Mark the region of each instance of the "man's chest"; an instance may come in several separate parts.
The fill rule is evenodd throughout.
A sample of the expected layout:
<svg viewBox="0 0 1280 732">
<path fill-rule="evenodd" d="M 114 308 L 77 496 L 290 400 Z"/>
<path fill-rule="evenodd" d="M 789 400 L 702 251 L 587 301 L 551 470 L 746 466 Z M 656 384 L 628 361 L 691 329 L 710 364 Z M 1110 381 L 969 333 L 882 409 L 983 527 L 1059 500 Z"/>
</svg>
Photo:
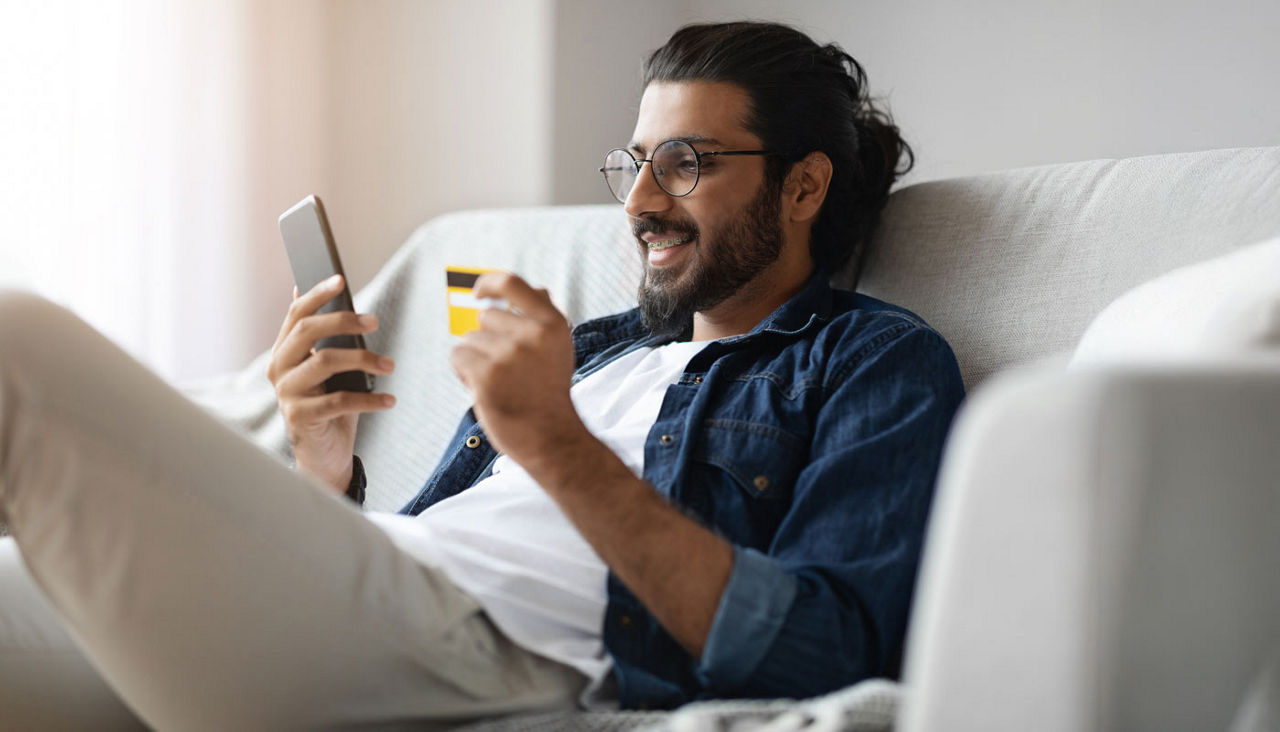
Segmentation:
<svg viewBox="0 0 1280 732">
<path fill-rule="evenodd" d="M 822 375 L 826 366 L 817 354 L 793 351 L 730 354 L 700 365 L 697 358 L 675 383 L 666 389 L 662 404 L 645 440 L 644 476 L 662 495 L 690 511 L 735 543 L 756 547 L 766 546 L 789 509 L 797 477 L 811 459 L 810 450 L 815 423 L 827 397 Z"/>
</svg>

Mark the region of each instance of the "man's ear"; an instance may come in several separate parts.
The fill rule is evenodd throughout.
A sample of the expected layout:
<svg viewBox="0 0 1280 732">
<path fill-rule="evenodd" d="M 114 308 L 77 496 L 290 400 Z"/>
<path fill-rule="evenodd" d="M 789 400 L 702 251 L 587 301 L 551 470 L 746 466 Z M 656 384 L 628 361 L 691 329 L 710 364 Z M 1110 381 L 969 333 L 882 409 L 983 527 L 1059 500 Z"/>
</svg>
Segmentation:
<svg viewBox="0 0 1280 732">
<path fill-rule="evenodd" d="M 799 222 L 809 221 L 817 216 L 826 197 L 833 172 L 833 166 L 828 156 L 819 150 L 810 153 L 792 166 L 783 189 L 784 199 L 788 205 L 787 217 L 790 221 Z"/>
</svg>

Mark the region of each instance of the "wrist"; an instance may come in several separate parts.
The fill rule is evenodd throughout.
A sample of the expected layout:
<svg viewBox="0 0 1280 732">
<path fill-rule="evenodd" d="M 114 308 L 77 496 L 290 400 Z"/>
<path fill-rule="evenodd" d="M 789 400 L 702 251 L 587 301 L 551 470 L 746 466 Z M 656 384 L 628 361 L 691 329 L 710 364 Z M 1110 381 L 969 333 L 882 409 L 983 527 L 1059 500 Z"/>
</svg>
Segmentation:
<svg viewBox="0 0 1280 732">
<path fill-rule="evenodd" d="M 320 467 L 312 464 L 304 458 L 295 457 L 294 467 L 298 472 L 320 481 L 340 496 L 346 493 L 355 476 L 355 462 L 358 458 L 354 456 L 344 466 L 337 468 Z"/>
<path fill-rule="evenodd" d="M 550 493 L 570 489 L 586 476 L 590 476 L 593 483 L 605 478 L 610 471 L 610 460 L 630 475 L 629 471 L 609 448 L 579 423 L 579 429 L 568 429 L 547 435 L 547 439 L 523 461 L 516 460 L 537 483 Z"/>
</svg>

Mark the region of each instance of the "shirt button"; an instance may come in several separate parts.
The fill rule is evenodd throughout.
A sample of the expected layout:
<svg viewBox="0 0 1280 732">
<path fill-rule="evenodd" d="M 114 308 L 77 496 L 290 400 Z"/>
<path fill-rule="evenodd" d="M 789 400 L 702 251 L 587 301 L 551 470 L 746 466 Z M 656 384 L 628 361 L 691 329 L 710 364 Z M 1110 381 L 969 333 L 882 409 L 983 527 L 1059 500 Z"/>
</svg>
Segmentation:
<svg viewBox="0 0 1280 732">
<path fill-rule="evenodd" d="M 673 443 L 674 439 L 672 435 L 668 434 L 663 434 L 659 439 L 660 444 L 665 445 L 669 445 Z"/>
<path fill-rule="evenodd" d="M 760 475 L 755 478 L 753 482 L 754 485 L 757 490 L 762 492 L 768 489 L 770 484 L 768 479 L 766 476 Z"/>
<path fill-rule="evenodd" d="M 632 619 L 630 615 L 623 614 L 619 618 L 619 623 L 621 627 L 625 628 L 629 627 L 632 623 Z"/>
<path fill-rule="evenodd" d="M 465 444 L 466 448 L 474 449 L 480 446 L 481 440 L 478 436 L 472 435 L 466 439 Z"/>
</svg>

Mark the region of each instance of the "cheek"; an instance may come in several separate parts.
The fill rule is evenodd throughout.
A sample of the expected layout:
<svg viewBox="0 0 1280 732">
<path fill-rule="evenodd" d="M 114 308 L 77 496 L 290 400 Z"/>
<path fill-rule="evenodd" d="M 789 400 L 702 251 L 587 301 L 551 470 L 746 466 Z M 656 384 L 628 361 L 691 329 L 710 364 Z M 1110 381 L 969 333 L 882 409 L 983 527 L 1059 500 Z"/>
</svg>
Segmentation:
<svg viewBox="0 0 1280 732">
<path fill-rule="evenodd" d="M 689 211 L 688 220 L 696 226 L 701 247 L 718 247 L 724 245 L 723 239 L 726 232 L 731 231 L 736 223 L 740 221 L 742 211 L 737 215 L 730 213 L 725 209 L 718 209 L 711 211 Z"/>
</svg>

